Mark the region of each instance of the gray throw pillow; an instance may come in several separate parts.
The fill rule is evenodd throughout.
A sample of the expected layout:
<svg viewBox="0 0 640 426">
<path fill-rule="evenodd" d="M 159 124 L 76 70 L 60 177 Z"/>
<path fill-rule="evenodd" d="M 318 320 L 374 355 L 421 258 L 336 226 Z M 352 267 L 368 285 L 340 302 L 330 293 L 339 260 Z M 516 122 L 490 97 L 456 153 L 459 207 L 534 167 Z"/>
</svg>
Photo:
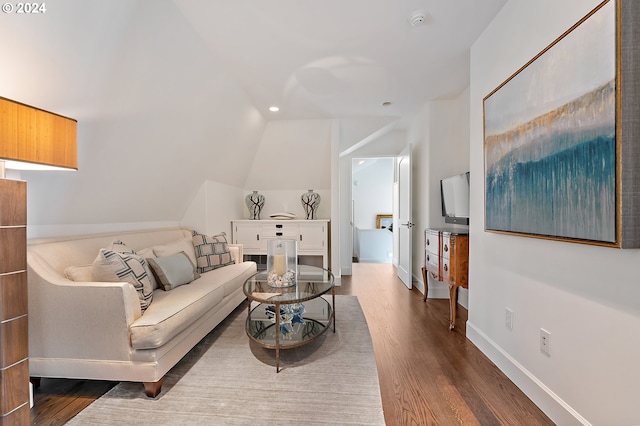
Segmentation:
<svg viewBox="0 0 640 426">
<path fill-rule="evenodd" d="M 153 271 L 156 276 L 157 280 L 165 291 L 169 291 L 183 285 L 191 282 L 199 277 L 198 272 L 186 253 L 183 251 L 176 254 L 164 257 L 152 258 L 147 259 Z"/>
</svg>

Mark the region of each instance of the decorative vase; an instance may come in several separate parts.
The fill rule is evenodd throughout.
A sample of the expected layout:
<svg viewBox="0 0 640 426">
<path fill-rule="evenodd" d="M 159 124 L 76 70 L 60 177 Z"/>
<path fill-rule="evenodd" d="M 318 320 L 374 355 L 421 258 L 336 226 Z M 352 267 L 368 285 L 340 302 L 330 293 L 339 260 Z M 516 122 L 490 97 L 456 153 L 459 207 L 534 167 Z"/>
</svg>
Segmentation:
<svg viewBox="0 0 640 426">
<path fill-rule="evenodd" d="M 302 194 L 301 199 L 302 204 L 306 214 L 306 219 L 316 219 L 316 212 L 321 200 L 320 194 L 314 192 L 310 188 L 307 193 Z"/>
<path fill-rule="evenodd" d="M 252 194 L 248 194 L 245 199 L 246 204 L 250 215 L 249 219 L 256 220 L 260 220 L 260 214 L 265 202 L 265 197 L 254 190 Z"/>
<path fill-rule="evenodd" d="M 288 287 L 296 284 L 297 266 L 297 240 L 293 239 L 269 239 L 267 242 L 267 283 L 273 287 Z"/>
</svg>

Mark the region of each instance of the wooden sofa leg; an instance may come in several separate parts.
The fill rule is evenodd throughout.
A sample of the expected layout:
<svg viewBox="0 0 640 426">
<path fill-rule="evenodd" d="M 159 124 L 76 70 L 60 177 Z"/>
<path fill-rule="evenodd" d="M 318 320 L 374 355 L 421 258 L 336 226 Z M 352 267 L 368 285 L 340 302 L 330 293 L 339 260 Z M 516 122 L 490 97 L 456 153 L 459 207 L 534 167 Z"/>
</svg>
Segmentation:
<svg viewBox="0 0 640 426">
<path fill-rule="evenodd" d="M 155 398 L 161 391 L 162 386 L 164 379 L 164 377 L 162 378 L 156 382 L 143 382 L 144 387 L 145 389 L 145 393 L 148 397 Z"/>
</svg>

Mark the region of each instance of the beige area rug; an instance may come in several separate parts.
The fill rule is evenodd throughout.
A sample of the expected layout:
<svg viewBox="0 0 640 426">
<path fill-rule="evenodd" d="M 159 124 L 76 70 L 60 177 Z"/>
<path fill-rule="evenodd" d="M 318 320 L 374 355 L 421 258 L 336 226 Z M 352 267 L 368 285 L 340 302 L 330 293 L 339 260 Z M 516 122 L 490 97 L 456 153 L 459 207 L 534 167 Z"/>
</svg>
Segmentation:
<svg viewBox="0 0 640 426">
<path fill-rule="evenodd" d="M 113 425 L 130 424 L 165 425 L 384 425 L 384 420 L 377 372 L 371 338 L 365 318 L 356 296 L 336 296 L 336 334 L 329 330 L 317 340 L 302 347 L 281 351 L 280 374 L 275 371 L 275 351 L 262 348 L 250 342 L 244 328 L 247 313 L 245 303 L 208 335 L 167 374 L 161 394 L 155 399 L 146 398 L 141 383 L 121 383 L 76 416 L 67 425 Z"/>
</svg>

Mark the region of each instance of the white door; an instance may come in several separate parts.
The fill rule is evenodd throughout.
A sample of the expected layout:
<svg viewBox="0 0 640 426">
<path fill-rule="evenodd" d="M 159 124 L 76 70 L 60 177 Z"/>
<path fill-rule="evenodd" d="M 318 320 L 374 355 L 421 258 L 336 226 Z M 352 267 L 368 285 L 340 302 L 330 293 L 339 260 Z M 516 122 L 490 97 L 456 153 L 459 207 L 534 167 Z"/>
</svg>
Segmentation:
<svg viewBox="0 0 640 426">
<path fill-rule="evenodd" d="M 398 158 L 398 218 L 397 222 L 398 236 L 398 257 L 397 275 L 410 290 L 412 287 L 412 229 L 413 225 L 412 220 L 411 187 L 411 164 L 410 159 L 411 147 L 409 146 L 402 152 Z"/>
</svg>

